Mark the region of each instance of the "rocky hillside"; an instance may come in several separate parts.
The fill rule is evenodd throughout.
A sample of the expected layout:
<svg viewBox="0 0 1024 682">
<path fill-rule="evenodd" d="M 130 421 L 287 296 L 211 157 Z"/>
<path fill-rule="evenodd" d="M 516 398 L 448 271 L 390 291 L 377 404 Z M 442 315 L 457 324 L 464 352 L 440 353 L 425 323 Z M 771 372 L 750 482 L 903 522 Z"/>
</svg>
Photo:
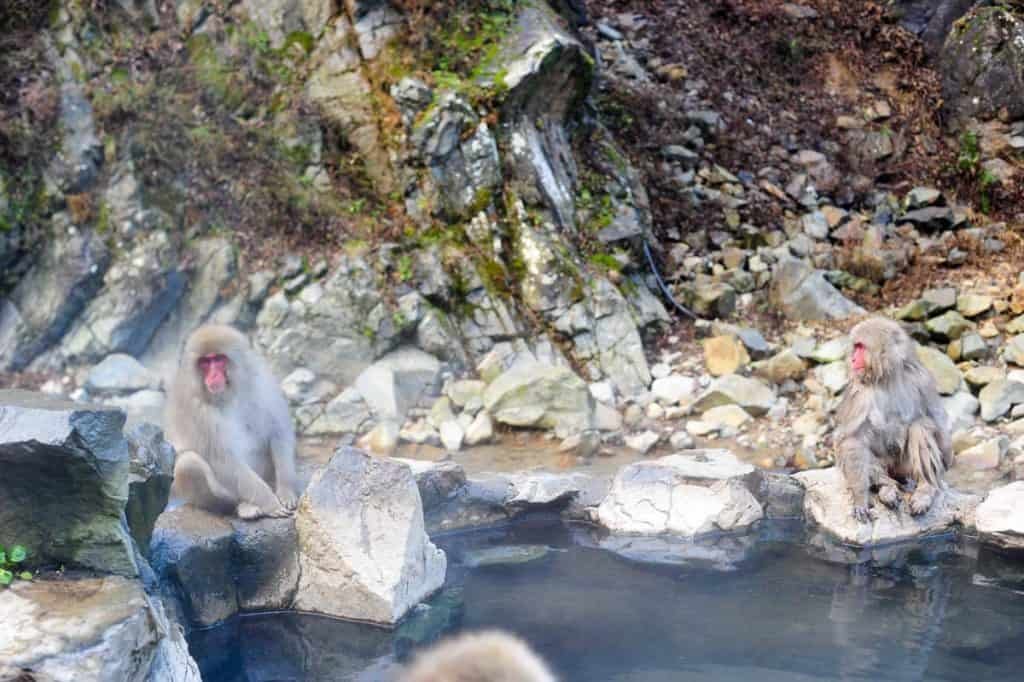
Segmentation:
<svg viewBox="0 0 1024 682">
<path fill-rule="evenodd" d="M 948 395 L 977 412 L 969 370 L 990 369 L 1010 384 L 1024 300 L 1018 171 L 1024 138 L 1024 102 L 1018 82 L 1024 27 L 1011 3 L 733 0 L 480 0 L 472 3 L 368 0 L 63 0 L 48 8 L 19 0 L 0 9 L 0 382 L 103 400 L 148 417 L 157 414 L 184 335 L 202 321 L 228 322 L 248 330 L 284 381 L 302 432 L 362 437 L 389 448 L 399 439 L 456 447 L 493 438 L 495 424 L 550 428 L 585 452 L 624 438 L 636 450 L 737 433 L 774 451 L 767 463 L 809 466 L 829 459 L 816 449 L 841 386 L 842 345 L 829 345 L 857 315 L 926 299 L 901 315 L 951 371 Z M 765 434 L 728 409 L 674 429 L 678 417 L 734 404 L 765 422 Z"/>
</svg>

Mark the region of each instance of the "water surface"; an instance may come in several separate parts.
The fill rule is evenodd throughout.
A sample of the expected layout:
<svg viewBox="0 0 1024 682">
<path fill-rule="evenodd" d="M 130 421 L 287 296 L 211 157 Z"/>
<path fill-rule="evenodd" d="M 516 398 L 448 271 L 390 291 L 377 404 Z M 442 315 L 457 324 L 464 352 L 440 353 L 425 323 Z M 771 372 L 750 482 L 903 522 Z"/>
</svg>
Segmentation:
<svg viewBox="0 0 1024 682">
<path fill-rule="evenodd" d="M 516 632 L 530 642 L 565 681 L 772 680 L 848 679 L 867 680 L 1016 680 L 1024 669 L 1024 559 L 1012 559 L 952 538 L 859 553 L 804 535 L 798 525 L 768 524 L 755 534 L 692 543 L 610 538 L 591 528 L 566 526 L 555 521 L 533 521 L 497 530 L 467 532 L 437 539 L 451 562 L 445 589 L 394 632 L 311 616 L 290 614 L 247 616 L 212 630 L 192 634 L 190 643 L 208 682 L 311 680 L 386 680 L 418 648 L 459 630 L 498 626 Z"/>
</svg>

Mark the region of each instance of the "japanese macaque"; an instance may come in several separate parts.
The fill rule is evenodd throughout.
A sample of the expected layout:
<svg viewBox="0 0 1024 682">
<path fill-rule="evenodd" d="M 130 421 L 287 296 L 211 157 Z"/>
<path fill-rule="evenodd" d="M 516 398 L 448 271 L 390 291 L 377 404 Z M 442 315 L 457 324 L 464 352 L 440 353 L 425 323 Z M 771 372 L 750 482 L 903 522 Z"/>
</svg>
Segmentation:
<svg viewBox="0 0 1024 682">
<path fill-rule="evenodd" d="M 897 509 L 902 498 L 901 489 L 911 493 L 909 508 L 912 515 L 921 515 L 929 510 L 938 491 L 944 487 L 943 474 L 952 463 L 953 454 L 947 416 L 941 404 L 933 377 L 918 359 L 914 342 L 897 322 L 875 317 L 860 323 L 852 329 L 851 379 L 837 413 L 837 460 L 853 497 L 853 515 L 859 522 L 867 522 L 872 516 L 869 503 L 871 489 L 876 488 L 882 504 Z"/>
<path fill-rule="evenodd" d="M 555 682 L 555 678 L 542 660 L 519 638 L 497 630 L 464 634 L 446 641 L 418 655 L 409 669 L 399 677 L 399 682 Z"/>
<path fill-rule="evenodd" d="M 178 450 L 174 486 L 177 495 L 195 506 L 220 513 L 233 513 L 244 519 L 287 516 L 297 503 L 295 476 L 295 435 L 286 400 L 271 371 L 240 332 L 228 326 L 209 325 L 198 328 L 187 340 L 168 398 L 165 422 L 168 439 Z"/>
</svg>

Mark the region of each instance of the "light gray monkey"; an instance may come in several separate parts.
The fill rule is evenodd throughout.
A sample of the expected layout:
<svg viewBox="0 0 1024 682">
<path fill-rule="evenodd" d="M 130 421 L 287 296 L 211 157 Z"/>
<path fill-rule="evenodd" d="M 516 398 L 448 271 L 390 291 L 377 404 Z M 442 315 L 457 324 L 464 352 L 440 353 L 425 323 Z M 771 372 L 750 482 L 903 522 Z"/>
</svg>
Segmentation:
<svg viewBox="0 0 1024 682">
<path fill-rule="evenodd" d="M 165 418 L 167 437 L 179 452 L 175 470 L 175 492 L 184 500 L 202 508 L 223 513 L 234 513 L 244 519 L 286 516 L 297 504 L 295 476 L 295 435 L 286 399 L 268 367 L 250 346 L 244 335 L 229 326 L 207 325 L 196 330 L 187 340 L 177 373 L 170 389 Z"/>
<path fill-rule="evenodd" d="M 417 656 L 410 669 L 399 676 L 399 682 L 556 682 L 556 679 L 541 659 L 521 639 L 497 630 L 488 630 L 464 634 L 445 641 Z"/>
<path fill-rule="evenodd" d="M 869 499 L 871 487 L 877 487 L 879 499 L 892 509 L 900 504 L 900 483 L 912 493 L 909 505 L 911 514 L 920 515 L 929 510 L 939 489 L 944 488 L 943 473 L 954 463 L 948 418 L 941 404 L 934 379 L 917 357 L 915 343 L 897 322 L 883 318 L 873 318 L 860 323 L 852 329 L 851 382 L 845 392 L 837 413 L 837 460 L 854 499 L 853 517 L 865 523 L 871 517 Z"/>
</svg>

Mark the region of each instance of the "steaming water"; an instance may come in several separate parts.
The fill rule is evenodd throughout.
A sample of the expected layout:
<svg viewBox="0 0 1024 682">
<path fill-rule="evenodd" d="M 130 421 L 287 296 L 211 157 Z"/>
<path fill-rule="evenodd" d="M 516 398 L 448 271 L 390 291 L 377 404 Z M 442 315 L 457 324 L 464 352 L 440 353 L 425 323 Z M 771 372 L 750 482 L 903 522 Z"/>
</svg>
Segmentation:
<svg viewBox="0 0 1024 682">
<path fill-rule="evenodd" d="M 848 679 L 879 680 L 1018 680 L 1024 667 L 1024 563 L 952 538 L 858 554 L 804 534 L 796 527 L 769 524 L 755 534 L 692 544 L 654 540 L 614 540 L 589 529 L 536 520 L 499 530 L 469 532 L 438 539 L 451 563 L 446 589 L 394 632 L 306 615 L 251 615 L 191 636 L 191 646 L 208 682 L 311 680 L 390 680 L 398 663 L 446 633 L 492 626 L 507 628 L 528 640 L 565 681 L 772 680 Z"/>
</svg>

